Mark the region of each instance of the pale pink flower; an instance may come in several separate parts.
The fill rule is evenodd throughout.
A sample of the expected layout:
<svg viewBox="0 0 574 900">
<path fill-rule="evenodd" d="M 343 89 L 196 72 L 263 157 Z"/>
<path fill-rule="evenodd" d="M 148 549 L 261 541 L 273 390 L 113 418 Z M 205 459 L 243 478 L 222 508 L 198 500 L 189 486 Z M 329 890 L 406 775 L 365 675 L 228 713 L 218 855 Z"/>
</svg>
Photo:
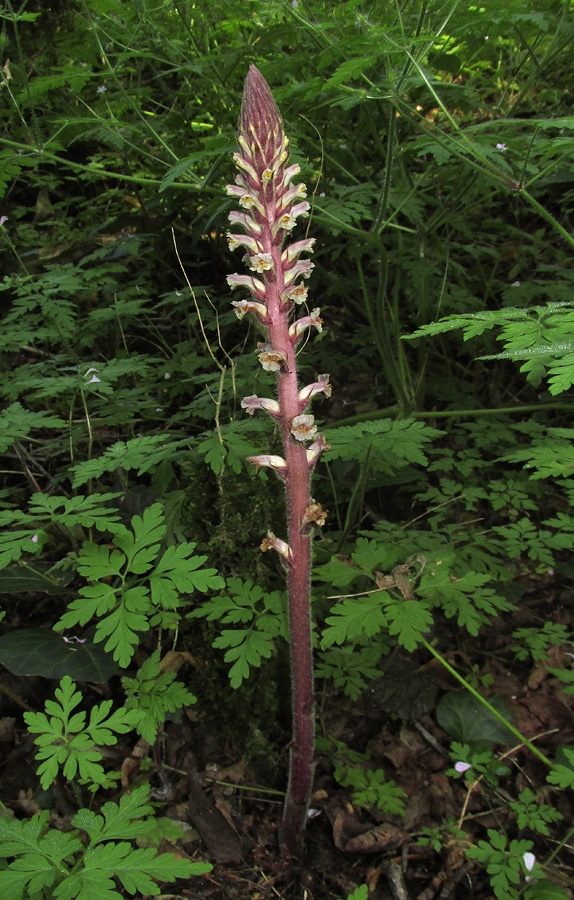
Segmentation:
<svg viewBox="0 0 574 900">
<path fill-rule="evenodd" d="M 263 539 L 260 548 L 262 552 L 265 552 L 272 549 L 279 553 L 283 558 L 289 562 L 292 560 L 292 553 L 291 549 L 287 543 L 281 539 L 277 538 L 272 532 L 268 532 L 267 537 Z"/>
<path fill-rule="evenodd" d="M 260 398 L 255 395 L 251 395 L 242 399 L 241 403 L 241 407 L 246 410 L 249 415 L 254 415 L 255 411 L 261 409 L 269 413 L 272 417 L 277 418 L 280 414 L 280 408 L 279 403 L 275 400 L 267 398 Z"/>
<path fill-rule="evenodd" d="M 318 393 L 323 393 L 326 397 L 330 397 L 333 389 L 329 383 L 329 374 L 319 375 L 319 381 L 309 384 L 300 390 L 298 396 L 300 406 L 302 411 L 304 410 L 313 396 Z"/>
<path fill-rule="evenodd" d="M 296 342 L 307 328 L 315 327 L 319 333 L 322 331 L 322 327 L 323 321 L 320 317 L 320 308 L 315 308 L 311 313 L 311 314 L 295 321 L 289 328 L 289 335 L 294 342 Z"/>
<path fill-rule="evenodd" d="M 254 465 L 256 469 L 263 468 L 271 468 L 284 480 L 285 480 L 287 469 L 287 464 L 283 458 L 277 455 L 264 454 L 262 455 L 247 457 L 247 461 Z"/>
</svg>

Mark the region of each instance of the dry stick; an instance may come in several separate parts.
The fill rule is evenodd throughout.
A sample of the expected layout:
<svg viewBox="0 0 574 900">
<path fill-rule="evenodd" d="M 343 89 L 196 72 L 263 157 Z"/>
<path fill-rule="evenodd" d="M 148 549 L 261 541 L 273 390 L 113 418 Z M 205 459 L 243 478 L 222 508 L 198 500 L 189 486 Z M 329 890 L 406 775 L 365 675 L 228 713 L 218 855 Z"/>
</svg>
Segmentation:
<svg viewBox="0 0 574 900">
<path fill-rule="evenodd" d="M 280 425 L 285 458 L 269 454 L 248 458 L 255 467 L 272 467 L 285 483 L 287 498 L 288 543 L 270 533 L 260 546 L 263 551 L 273 549 L 281 555 L 287 568 L 292 687 L 292 738 L 289 779 L 280 836 L 281 848 L 293 854 L 300 849 L 312 789 L 314 741 L 314 712 L 310 598 L 311 532 L 314 525 L 323 525 L 325 514 L 309 495 L 312 468 L 327 445 L 314 424 L 313 416 L 304 413 L 316 393 L 331 394 L 328 376 L 320 375 L 318 381 L 299 390 L 296 363 L 296 346 L 309 328 L 321 329 L 320 309 L 291 322 L 290 313 L 307 299 L 307 290 L 297 279 L 308 277 L 314 265 L 299 256 L 312 251 L 314 239 L 305 239 L 282 247 L 299 216 L 309 216 L 305 185 L 292 185 L 292 179 L 300 172 L 299 165 L 286 166 L 289 142 L 268 84 L 255 66 L 251 66 L 245 83 L 238 135 L 239 152 L 233 156 L 239 171 L 234 184 L 227 186 L 228 194 L 235 198 L 244 211 L 231 211 L 229 220 L 245 232 L 228 234 L 230 248 L 244 247 L 251 275 L 233 274 L 226 279 L 231 288 L 246 287 L 252 299 L 232 302 L 240 320 L 249 312 L 268 330 L 269 342 L 259 345 L 259 360 L 264 369 L 277 374 L 277 400 L 252 396 L 241 400 L 249 415 L 262 408 Z"/>
</svg>

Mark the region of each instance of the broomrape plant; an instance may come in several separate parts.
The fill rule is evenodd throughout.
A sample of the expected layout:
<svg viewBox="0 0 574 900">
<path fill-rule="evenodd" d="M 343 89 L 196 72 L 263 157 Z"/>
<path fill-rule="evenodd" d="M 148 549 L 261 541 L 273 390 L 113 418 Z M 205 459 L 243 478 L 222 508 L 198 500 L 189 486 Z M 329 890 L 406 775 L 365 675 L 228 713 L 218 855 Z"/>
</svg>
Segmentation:
<svg viewBox="0 0 574 900">
<path fill-rule="evenodd" d="M 288 543 L 269 532 L 261 545 L 261 551 L 276 550 L 285 562 L 288 579 L 290 643 L 291 653 L 293 739 L 288 787 L 281 829 L 281 846 L 292 853 L 301 842 L 312 788 L 314 737 L 313 684 L 310 601 L 311 533 L 314 526 L 323 526 L 326 513 L 310 496 L 310 474 L 327 443 L 314 424 L 314 417 L 306 412 L 314 394 L 330 395 L 329 375 L 321 375 L 317 381 L 299 390 L 295 348 L 308 329 L 323 329 L 318 307 L 298 318 L 293 314 L 307 299 L 307 289 L 301 280 L 310 276 L 314 264 L 300 256 L 313 251 L 314 239 L 306 239 L 282 246 L 299 218 L 310 214 L 305 185 L 291 183 L 301 170 L 297 164 L 287 166 L 289 141 L 284 132 L 282 119 L 267 82 L 255 66 L 251 65 L 245 82 L 238 137 L 240 151 L 233 156 L 239 172 L 227 191 L 245 211 L 231 211 L 229 218 L 232 225 L 240 225 L 244 233 L 228 233 L 229 248 L 245 247 L 247 264 L 252 274 L 232 274 L 227 280 L 231 288 L 246 287 L 252 298 L 232 302 L 239 319 L 250 313 L 267 329 L 268 341 L 257 345 L 262 368 L 277 375 L 277 400 L 250 396 L 241 402 L 249 415 L 262 408 L 280 426 L 285 456 L 265 455 L 247 457 L 256 468 L 269 467 L 285 482 L 287 497 Z"/>
</svg>

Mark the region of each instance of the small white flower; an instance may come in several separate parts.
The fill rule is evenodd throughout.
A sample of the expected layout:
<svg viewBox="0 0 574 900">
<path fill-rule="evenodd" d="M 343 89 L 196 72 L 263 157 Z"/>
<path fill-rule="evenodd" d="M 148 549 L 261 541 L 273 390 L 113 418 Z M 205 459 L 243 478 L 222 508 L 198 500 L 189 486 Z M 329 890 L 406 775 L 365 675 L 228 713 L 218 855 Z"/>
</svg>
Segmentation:
<svg viewBox="0 0 574 900">
<path fill-rule="evenodd" d="M 38 543 L 38 536 L 39 535 L 35 534 L 31 537 L 31 541 L 34 543 Z"/>
<path fill-rule="evenodd" d="M 168 372 L 167 371 L 164 375 L 164 379 L 167 380 L 169 380 L 171 378 L 171 374 Z"/>
<path fill-rule="evenodd" d="M 157 407 L 156 409 L 155 407 L 155 412 L 157 412 L 158 413 L 163 412 L 163 408 Z"/>
<path fill-rule="evenodd" d="M 97 89 L 97 93 L 101 94 L 106 92 L 107 90 L 106 86 L 104 85 L 99 85 Z"/>
<path fill-rule="evenodd" d="M 464 773 L 465 772 L 471 768 L 471 764 L 464 762 L 460 761 L 455 764 L 455 770 L 460 773 Z"/>
<path fill-rule="evenodd" d="M 0 217 L 0 226 L 1 228 L 8 219 L 8 216 L 4 216 L 6 215 Z"/>
<path fill-rule="evenodd" d="M 302 285 L 298 285 L 283 293 L 281 298 L 284 303 L 291 301 L 298 305 L 306 302 L 308 294 L 308 288 Z"/>
<path fill-rule="evenodd" d="M 259 273 L 273 269 L 273 261 L 271 253 L 263 253 L 259 252 L 252 256 L 250 260 L 250 270 Z"/>
<path fill-rule="evenodd" d="M 259 360 L 264 370 L 271 372 L 282 372 L 287 371 L 287 360 L 284 354 L 278 351 L 273 350 L 271 346 L 260 345 Z"/>
<path fill-rule="evenodd" d="M 534 854 L 530 852 L 525 852 L 523 855 L 523 859 L 525 867 L 528 872 L 532 872 L 536 861 L 536 858 Z M 527 882 L 531 881 L 531 877 L 529 875 L 525 877 L 525 881 Z"/>
<path fill-rule="evenodd" d="M 314 423 L 314 417 L 310 415 L 301 414 L 294 417 L 292 421 L 290 431 L 297 441 L 305 441 L 314 438 L 317 432 L 317 427 Z"/>
<path fill-rule="evenodd" d="M 519 287 L 521 283 L 521 282 L 517 280 L 518 281 L 513 282 L 511 286 L 515 287 Z"/>
<path fill-rule="evenodd" d="M 505 143 L 501 142 L 496 144 L 496 149 L 497 149 L 501 151 L 505 151 L 507 149 L 507 145 Z"/>
<path fill-rule="evenodd" d="M 94 374 L 91 379 L 86 383 L 89 384 L 96 383 L 100 383 L 101 380 Z"/>
</svg>

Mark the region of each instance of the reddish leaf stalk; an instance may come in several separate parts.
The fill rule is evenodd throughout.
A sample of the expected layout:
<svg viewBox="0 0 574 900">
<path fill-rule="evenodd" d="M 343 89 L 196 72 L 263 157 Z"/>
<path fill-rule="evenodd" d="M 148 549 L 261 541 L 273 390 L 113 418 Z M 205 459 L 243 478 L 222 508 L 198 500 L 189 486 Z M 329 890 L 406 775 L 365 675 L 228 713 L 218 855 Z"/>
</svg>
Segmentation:
<svg viewBox="0 0 574 900">
<path fill-rule="evenodd" d="M 319 380 L 299 390 L 297 375 L 296 347 L 308 328 L 322 329 L 319 308 L 297 318 L 294 313 L 298 305 L 307 303 L 307 289 L 300 280 L 309 276 L 314 265 L 300 255 L 312 251 L 314 239 L 306 239 L 283 246 L 298 217 L 309 215 L 305 185 L 291 183 L 300 170 L 298 165 L 287 166 L 289 144 L 278 109 L 269 87 L 259 70 L 252 64 L 245 82 L 238 138 L 240 152 L 233 155 L 239 171 L 234 184 L 227 187 L 228 193 L 237 199 L 243 210 L 230 212 L 230 223 L 241 226 L 244 232 L 228 234 L 230 248 L 243 247 L 248 251 L 245 260 L 252 275 L 230 275 L 227 280 L 231 287 L 246 286 L 252 298 L 232 302 L 239 318 L 250 312 L 267 329 L 269 341 L 257 347 L 262 368 L 277 374 L 277 400 L 252 396 L 243 399 L 242 406 L 250 415 L 262 408 L 280 425 L 285 456 L 263 455 L 249 458 L 252 465 L 272 468 L 285 483 L 287 497 L 288 543 L 269 533 L 261 545 L 262 551 L 273 549 L 282 555 L 288 572 L 293 731 L 288 790 L 283 815 L 280 839 L 282 848 L 295 853 L 301 845 L 313 783 L 314 718 L 310 596 L 311 528 L 324 525 L 325 513 L 310 497 L 310 475 L 326 444 L 306 409 L 316 393 L 331 394 L 328 375 L 320 375 Z"/>
</svg>

